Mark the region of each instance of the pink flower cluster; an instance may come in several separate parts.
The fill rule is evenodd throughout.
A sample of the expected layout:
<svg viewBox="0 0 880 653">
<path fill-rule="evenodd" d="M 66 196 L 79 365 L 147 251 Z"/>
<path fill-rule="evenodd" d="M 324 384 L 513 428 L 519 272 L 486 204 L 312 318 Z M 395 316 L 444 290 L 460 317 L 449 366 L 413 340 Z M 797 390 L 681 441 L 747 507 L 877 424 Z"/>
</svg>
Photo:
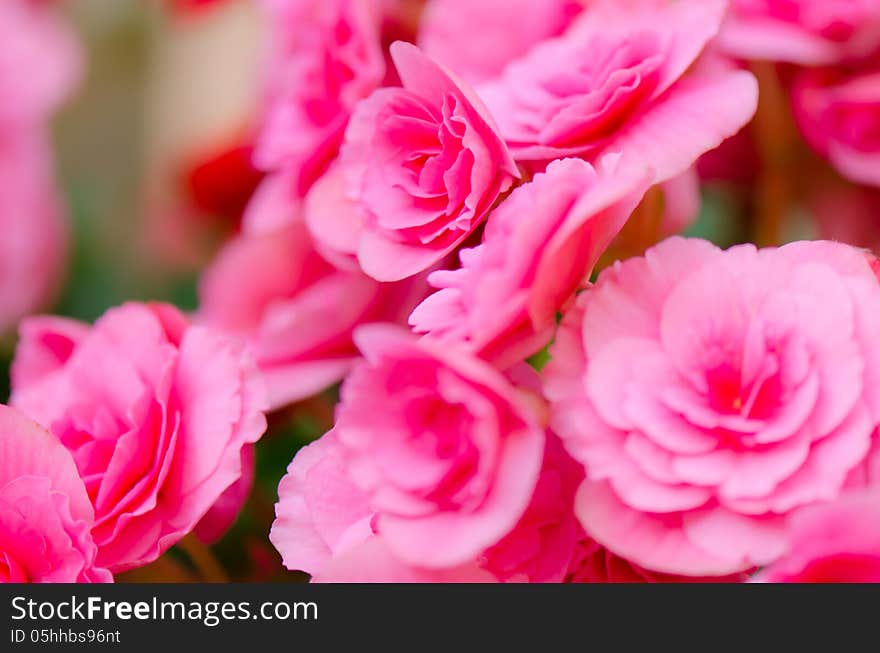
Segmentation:
<svg viewBox="0 0 880 653">
<path fill-rule="evenodd" d="M 23 320 L 12 372 L 11 407 L 0 407 L 0 581 L 109 581 L 112 574 L 148 564 L 191 533 L 208 542 L 227 530 L 250 492 L 256 443 L 266 429 L 266 414 L 342 383 L 332 429 L 297 452 L 280 484 L 270 539 L 288 569 L 306 572 L 316 582 L 624 582 L 880 580 L 880 262 L 865 250 L 826 240 L 722 249 L 703 239 L 665 236 L 683 227 L 699 208 L 696 161 L 739 133 L 758 110 L 758 83 L 744 61 L 765 58 L 784 65 L 798 125 L 812 146 L 844 175 L 862 184 L 880 185 L 879 4 L 874 0 L 819 3 L 791 0 L 554 0 L 545 2 L 428 0 L 418 13 L 407 0 L 261 0 L 270 34 L 262 118 L 254 162 L 267 174 L 245 211 L 243 224 L 200 277 L 198 309 L 190 316 L 162 303 L 125 303 L 90 325 L 55 316 Z M 652 219 L 654 238 L 634 256 L 611 262 L 629 223 Z M 53 94 L 36 78 L 21 107 L 42 107 Z"/>
<path fill-rule="evenodd" d="M 796 10 L 786 3 L 656 2 L 528 3 L 529 22 L 482 2 L 437 1 L 427 3 L 417 47 L 397 42 L 389 49 L 401 86 L 376 89 L 353 106 L 336 155 L 309 189 L 290 187 L 289 214 L 303 206 L 305 225 L 326 259 L 387 284 L 431 271 L 426 279 L 435 290 L 409 315 L 410 332 L 396 325 L 368 325 L 353 331 L 362 358 L 343 382 L 334 428 L 295 456 L 281 485 L 271 539 L 290 569 L 304 570 L 319 582 L 613 582 L 742 580 L 761 567 L 760 580 L 828 573 L 828 579 L 857 578 L 880 554 L 870 526 L 850 528 L 846 537 L 819 536 L 856 511 L 880 511 L 861 495 L 876 483 L 880 413 L 877 333 L 880 291 L 872 258 L 846 245 L 815 241 L 759 250 L 748 245 L 724 251 L 705 241 L 674 238 L 602 272 L 594 286 L 588 282 L 591 271 L 652 186 L 687 180 L 697 159 L 737 132 L 756 111 L 756 81 L 717 53 L 745 41 L 772 18 L 786 34 L 802 26 L 826 52 L 838 43 L 841 58 L 859 54 L 838 15 Z M 551 343 L 548 364 L 539 377 L 525 361 Z M 870 118 L 862 131 L 840 129 L 860 149 L 870 145 Z M 474 46 L 484 33 L 504 43 L 486 56 Z M 842 110 L 816 107 L 831 121 L 849 118 Z M 849 15 L 853 32 L 865 25 L 864 15 Z"/>
<path fill-rule="evenodd" d="M 48 429 L 72 457 L 92 507 L 90 530 L 98 564 L 116 572 L 150 563 L 207 519 L 204 529 L 207 539 L 233 520 L 247 494 L 235 488 L 240 479 L 248 477 L 253 460 L 248 448 L 265 432 L 265 392 L 254 363 L 241 342 L 200 326 L 192 326 L 184 315 L 167 304 L 128 304 L 109 311 L 91 327 L 65 318 L 39 317 L 24 321 L 12 373 L 12 405 Z"/>
<path fill-rule="evenodd" d="M 458 345 L 504 369 L 541 350 L 552 338 L 556 312 L 570 300 L 650 187 L 659 184 L 667 200 L 667 224 L 685 224 L 700 205 L 692 163 L 741 128 L 756 110 L 755 78 L 702 52 L 720 29 L 727 3 L 713 0 L 697 10 L 645 0 L 624 9 L 613 3 L 546 2 L 529 23 L 485 3 L 429 2 L 414 38 L 423 48 L 391 38 L 407 31 L 407 2 L 271 0 L 264 3 L 271 44 L 266 75 L 266 109 L 255 159 L 269 174 L 246 211 L 241 234 L 226 246 L 202 278 L 198 321 L 247 339 L 264 376 L 273 408 L 301 399 L 342 380 L 359 354 L 351 336 L 357 326 L 371 321 L 411 325 L 416 333 Z M 487 29 L 508 39 L 511 25 L 529 25 L 490 62 L 473 46 Z"/>
</svg>

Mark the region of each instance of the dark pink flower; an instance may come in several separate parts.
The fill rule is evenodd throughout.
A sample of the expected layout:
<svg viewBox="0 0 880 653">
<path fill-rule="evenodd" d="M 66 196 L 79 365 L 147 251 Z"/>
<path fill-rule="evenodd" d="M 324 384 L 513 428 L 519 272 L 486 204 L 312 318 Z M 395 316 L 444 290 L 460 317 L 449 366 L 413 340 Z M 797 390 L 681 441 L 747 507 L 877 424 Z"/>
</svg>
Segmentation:
<svg viewBox="0 0 880 653">
<path fill-rule="evenodd" d="M 880 417 L 879 347 L 873 335 L 880 326 L 880 286 L 867 256 L 860 250 L 832 242 L 801 242 L 759 251 L 749 244 L 722 251 L 705 241 L 671 238 L 634 259 L 607 268 L 564 319 L 545 369 L 545 393 L 551 401 L 551 424 L 573 456 L 585 464 L 586 478 L 576 498 L 576 511 L 587 533 L 614 553 L 650 570 L 693 576 L 723 576 L 770 563 L 786 550 L 786 515 L 803 506 L 836 498 L 850 484 L 865 484 L 877 471 L 866 474 Z"/>
<path fill-rule="evenodd" d="M 381 281 L 393 281 L 412 276 L 434 265 L 453 250 L 480 225 L 500 194 L 509 188 L 518 171 L 491 119 L 480 101 L 450 73 L 409 44 L 396 41 L 390 49 L 404 87 L 381 89 L 359 104 L 347 129 L 340 162 L 346 191 L 354 209 L 333 222 L 337 227 L 357 236 L 357 241 L 347 245 L 367 274 Z M 313 231 L 318 238 L 324 231 Z"/>
<path fill-rule="evenodd" d="M 108 311 L 93 327 L 57 318 L 32 318 L 22 325 L 19 353 L 13 367 L 13 404 L 50 430 L 72 454 L 96 513 L 92 535 L 99 548 L 97 562 L 117 572 L 151 562 L 193 529 L 223 493 L 242 476 L 242 448 L 256 441 L 266 429 L 264 392 L 254 365 L 239 342 L 198 326 L 190 326 L 185 317 L 170 305 L 130 303 Z"/>
</svg>

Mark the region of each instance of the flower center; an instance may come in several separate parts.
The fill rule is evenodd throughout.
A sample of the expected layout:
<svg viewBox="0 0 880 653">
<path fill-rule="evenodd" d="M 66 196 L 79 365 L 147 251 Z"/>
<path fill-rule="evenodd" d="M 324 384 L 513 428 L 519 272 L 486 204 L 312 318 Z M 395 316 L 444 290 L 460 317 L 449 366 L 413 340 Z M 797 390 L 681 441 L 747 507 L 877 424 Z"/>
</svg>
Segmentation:
<svg viewBox="0 0 880 653">
<path fill-rule="evenodd" d="M 771 417 L 780 403 L 781 387 L 777 365 L 774 359 L 770 358 L 765 363 L 759 374 L 750 382 L 744 382 L 741 370 L 737 367 L 726 363 L 706 372 L 706 378 L 709 389 L 708 397 L 711 408 L 721 413 L 740 416 L 751 419 L 765 419 Z"/>
</svg>

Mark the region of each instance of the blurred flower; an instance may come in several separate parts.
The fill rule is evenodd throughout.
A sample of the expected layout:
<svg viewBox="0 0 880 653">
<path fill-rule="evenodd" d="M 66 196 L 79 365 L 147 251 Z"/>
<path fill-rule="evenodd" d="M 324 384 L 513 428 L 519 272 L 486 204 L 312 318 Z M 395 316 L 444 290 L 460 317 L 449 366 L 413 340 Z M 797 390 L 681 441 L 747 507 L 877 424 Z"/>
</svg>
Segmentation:
<svg viewBox="0 0 880 653">
<path fill-rule="evenodd" d="M 880 65 L 849 73 L 844 70 L 822 69 L 805 70 L 796 77 L 792 90 L 792 99 L 796 121 L 806 139 L 815 150 L 827 158 L 842 175 L 856 182 L 880 187 Z"/>
<path fill-rule="evenodd" d="M 385 73 L 385 61 L 380 44 L 383 3 L 370 0 L 261 0 L 265 19 L 271 30 L 271 48 L 267 65 L 267 89 L 266 108 L 256 154 L 258 163 L 265 170 L 289 167 L 294 173 L 298 193 L 302 195 L 336 155 L 351 113 L 358 101 L 366 97 L 381 84 Z"/>
<path fill-rule="evenodd" d="M 453 70 L 468 82 L 477 84 L 498 76 L 507 64 L 525 54 L 535 45 L 546 39 L 561 35 L 572 21 L 585 7 L 587 0 L 545 0 L 538 2 L 531 0 L 428 0 L 422 17 L 418 43 L 427 55 Z"/>
<path fill-rule="evenodd" d="M 13 329 L 21 318 L 47 306 L 60 288 L 65 269 L 68 238 L 68 227 L 65 213 L 55 184 L 50 147 L 42 130 L 11 130 L 4 135 L 0 126 L 0 332 L 4 333 Z"/>
<path fill-rule="evenodd" d="M 727 575 L 772 562 L 785 551 L 785 516 L 796 508 L 839 496 L 848 481 L 856 482 L 870 459 L 880 415 L 876 333 L 880 325 L 880 286 L 863 252 L 845 245 L 826 242 L 802 242 L 760 251 L 747 244 L 723 252 L 706 241 L 672 238 L 644 255 L 604 270 L 594 288 L 582 294 L 575 309 L 565 317 L 545 369 L 545 393 L 551 401 L 551 423 L 572 455 L 585 464 L 587 477 L 578 494 L 575 510 L 589 535 L 615 553 L 648 570 L 695 576 Z"/>
<path fill-rule="evenodd" d="M 61 318 L 34 318 L 24 322 L 13 374 L 13 404 L 45 426 L 71 451 L 96 512 L 92 534 L 99 548 L 98 563 L 116 572 L 150 563 L 190 531 L 226 490 L 242 476 L 242 447 L 259 439 L 265 429 L 263 389 L 252 362 L 238 343 L 204 328 L 189 325 L 183 315 L 169 305 L 130 303 L 109 311 L 91 327 Z"/>
<path fill-rule="evenodd" d="M 276 408 L 311 396 L 342 379 L 359 356 L 352 340 L 352 332 L 359 324 L 376 321 L 403 322 L 413 307 L 428 292 L 424 276 L 393 284 L 380 284 L 357 270 L 340 270 L 322 258 L 316 248 L 301 218 L 271 230 L 241 234 L 228 242 L 202 276 L 199 289 L 200 307 L 196 318 L 197 322 L 243 337 L 247 342 L 267 386 L 270 406 Z M 274 210 L 269 195 L 266 210 Z"/>
<path fill-rule="evenodd" d="M 826 64 L 866 56 L 880 49 L 880 2 L 873 0 L 732 0 L 730 14 L 719 37 L 719 45 L 729 53 L 742 59 L 780 61 L 807 65 Z"/>
<path fill-rule="evenodd" d="M 0 551 L 0 582 L 112 582 L 112 576 L 105 570 L 94 565 L 97 549 L 90 534 L 94 516 L 90 501 L 70 453 L 51 435 L 20 413 L 6 406 L 0 406 Z"/>
<path fill-rule="evenodd" d="M 46 306 L 59 288 L 65 267 L 68 231 L 64 212 L 54 176 L 52 152 L 48 136 L 48 121 L 60 104 L 69 94 L 81 75 L 82 59 L 76 38 L 51 4 L 19 0 L 10 0 L 0 5 L 0 95 L 6 99 L 0 107 L 0 255 L 0 334 L 12 329 L 20 318 Z"/>
<path fill-rule="evenodd" d="M 29 0 L 6 0 L 0 7 L 0 96 L 6 99 L 0 107 L 0 134 L 11 128 L 43 128 L 46 121 L 71 92 L 82 75 L 82 54 L 74 33 L 63 20 L 53 3 Z"/>
</svg>

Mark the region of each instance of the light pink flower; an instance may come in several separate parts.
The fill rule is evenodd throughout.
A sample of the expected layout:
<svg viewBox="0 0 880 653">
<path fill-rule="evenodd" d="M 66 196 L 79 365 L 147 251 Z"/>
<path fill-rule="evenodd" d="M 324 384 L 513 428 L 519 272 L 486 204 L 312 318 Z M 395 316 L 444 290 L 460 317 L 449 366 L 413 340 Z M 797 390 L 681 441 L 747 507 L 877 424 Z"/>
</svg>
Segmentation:
<svg viewBox="0 0 880 653">
<path fill-rule="evenodd" d="M 434 569 L 455 567 L 470 561 L 513 529 L 530 503 L 540 472 L 545 435 L 538 421 L 534 395 L 518 390 L 489 365 L 456 349 L 417 339 L 401 329 L 384 325 L 361 326 L 354 337 L 366 360 L 354 369 L 343 385 L 335 430 L 344 449 L 350 478 L 368 495 L 371 508 L 377 513 L 376 528 L 396 557 L 407 564 Z"/>
<path fill-rule="evenodd" d="M 261 372 L 268 391 L 270 407 L 275 408 L 309 397 L 341 380 L 360 356 L 352 340 L 352 329 L 365 322 L 384 321 L 402 322 L 427 290 L 423 276 L 392 284 L 380 284 L 357 270 L 339 270 L 318 253 L 306 227 L 300 218 L 271 231 L 241 234 L 227 244 L 204 274 L 199 287 L 200 303 L 197 322 L 245 338 Z"/>
<path fill-rule="evenodd" d="M 298 452 L 279 486 L 279 501 L 276 505 L 276 519 L 272 527 L 270 539 L 283 558 L 284 565 L 290 570 L 302 570 L 312 575 L 313 582 L 491 582 L 495 578 L 472 561 L 452 568 L 433 570 L 406 564 L 394 555 L 383 540 L 375 531 L 376 513 L 370 508 L 368 495 L 355 485 L 349 475 L 346 460 L 335 431 L 331 431 Z"/>
<path fill-rule="evenodd" d="M 270 539 L 281 554 L 287 569 L 307 571 L 316 582 L 490 582 L 503 581 L 558 582 L 562 579 L 572 559 L 580 528 L 573 512 L 574 494 L 583 475 L 582 466 L 568 456 L 555 436 L 548 439 L 542 468 L 530 504 L 512 530 L 487 549 L 470 560 L 453 566 L 430 569 L 402 562 L 389 548 L 378 528 L 378 514 L 370 505 L 370 497 L 353 482 L 345 450 L 339 443 L 337 430 L 333 430 L 297 453 L 279 487 L 279 500 Z M 363 564 L 369 557 L 376 557 L 373 563 Z"/>
<path fill-rule="evenodd" d="M 859 183 L 880 186 L 880 65 L 851 74 L 842 70 L 820 69 L 803 71 L 797 77 L 791 90 L 796 121 L 806 139 L 816 151 L 825 156 L 842 175 Z"/>
<path fill-rule="evenodd" d="M 360 266 L 369 275 L 381 281 L 395 281 L 423 271 L 447 255 L 480 225 L 500 193 L 506 190 L 519 173 L 485 108 L 466 86 L 410 44 L 395 41 L 390 50 L 404 87 L 381 89 L 359 104 L 348 126 L 341 156 L 345 188 L 357 211 L 339 219 L 340 228 L 361 230 L 355 249 Z"/>
<path fill-rule="evenodd" d="M 68 237 L 68 229 L 52 170 L 51 152 L 44 133 L 39 129 L 11 128 L 0 127 L 0 241 L 0 332 L 8 332 L 23 317 L 45 307 L 53 299 L 60 287 L 65 268 Z"/>
<path fill-rule="evenodd" d="M 355 485 L 348 474 L 344 452 L 338 441 L 337 433 L 332 430 L 319 439 L 298 451 L 288 468 L 278 487 L 279 500 L 276 506 L 276 517 L 270 533 L 270 541 L 281 554 L 286 569 L 303 571 L 312 575 L 320 574 L 332 559 L 347 548 L 357 545 L 374 536 L 372 524 L 376 513 L 370 508 L 368 495 Z"/>
<path fill-rule="evenodd" d="M 875 489 L 850 493 L 831 503 L 809 506 L 791 516 L 789 529 L 790 543 L 786 554 L 755 577 L 755 582 L 786 583 L 801 583 L 880 582 L 880 493 Z"/>
<path fill-rule="evenodd" d="M 460 252 L 462 264 L 458 270 L 433 272 L 428 281 L 440 290 L 424 301 L 409 318 L 416 331 L 449 344 L 461 344 L 504 369 L 540 350 L 551 340 L 556 326 L 556 315 L 588 279 L 593 266 L 622 227 L 650 184 L 650 173 L 641 166 L 631 166 L 611 156 L 596 169 L 580 159 L 566 159 L 552 162 L 545 173 L 536 175 L 531 182 L 516 189 L 490 216 L 481 245 Z"/>
<path fill-rule="evenodd" d="M 737 132 L 755 113 L 758 89 L 753 75 L 713 61 L 710 65 L 694 64 L 709 41 L 717 34 L 726 6 L 725 0 L 667 3 L 642 0 L 630 3 L 602 2 L 583 14 L 563 36 L 543 42 L 505 69 L 500 79 L 478 87 L 516 160 L 542 162 L 565 156 L 579 156 L 595 161 L 603 152 L 616 151 L 641 158 L 655 169 L 660 182 L 684 172 L 697 158 Z"/>
<path fill-rule="evenodd" d="M 99 548 L 98 563 L 116 572 L 149 563 L 193 529 L 215 502 L 242 475 L 242 447 L 257 440 L 265 429 L 263 389 L 252 361 L 243 353 L 241 344 L 201 327 L 189 325 L 183 315 L 169 305 L 131 303 L 109 311 L 91 327 L 55 318 L 34 318 L 25 322 L 13 376 L 13 404 L 48 428 L 71 451 L 95 510 L 94 539 Z"/>
<path fill-rule="evenodd" d="M 380 27 L 381 13 L 376 3 L 369 0 L 262 0 L 266 22 L 270 30 L 270 48 L 267 77 L 267 106 L 256 154 L 257 164 L 270 171 L 287 166 L 294 171 L 299 194 L 303 194 L 328 162 L 335 156 L 351 112 L 356 104 L 381 84 L 384 75 L 385 62 L 380 45 Z"/>
<path fill-rule="evenodd" d="M 420 46 L 427 55 L 447 66 L 468 82 L 475 84 L 495 78 L 508 63 L 522 56 L 541 41 L 562 34 L 571 22 L 584 8 L 586 1 L 572 0 L 545 0 L 538 2 L 531 0 L 428 0 L 422 15 L 418 40 Z"/>
<path fill-rule="evenodd" d="M 70 453 L 50 434 L 20 413 L 0 404 L 0 582 L 113 582 L 110 573 L 95 565 L 97 549 L 90 534 L 94 516 L 88 495 Z"/>
<path fill-rule="evenodd" d="M 545 370 L 545 393 L 551 401 L 551 423 L 573 456 L 585 464 L 587 477 L 578 494 L 575 509 L 587 533 L 614 553 L 650 570 L 694 576 L 727 575 L 771 562 L 785 551 L 785 515 L 799 507 L 836 498 L 848 481 L 861 484 L 880 414 L 879 347 L 875 335 L 880 327 L 880 286 L 863 251 L 830 242 L 801 242 L 759 251 L 749 244 L 723 252 L 706 241 L 671 238 L 637 258 L 609 267 L 564 319 Z"/>
<path fill-rule="evenodd" d="M 720 46 L 730 54 L 745 59 L 778 61 L 809 65 L 835 63 L 843 60 L 863 57 L 877 50 L 880 45 L 880 2 L 875 0 L 732 0 L 730 14 L 718 39 Z"/>
</svg>

